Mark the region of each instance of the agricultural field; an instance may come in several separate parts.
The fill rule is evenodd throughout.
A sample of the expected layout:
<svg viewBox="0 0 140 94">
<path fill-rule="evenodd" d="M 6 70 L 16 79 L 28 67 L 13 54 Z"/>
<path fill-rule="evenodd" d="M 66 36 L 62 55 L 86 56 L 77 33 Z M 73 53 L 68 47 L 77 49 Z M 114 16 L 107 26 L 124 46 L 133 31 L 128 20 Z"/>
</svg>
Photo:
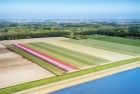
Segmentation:
<svg viewBox="0 0 140 94">
<path fill-rule="evenodd" d="M 137 43 L 133 42 L 132 43 L 134 44 L 135 43 L 135 45 L 129 44 L 131 45 L 127 44 L 126 46 L 125 44 L 117 43 L 118 42 L 122 42 L 122 40 L 120 40 L 116 41 L 116 43 L 111 41 L 112 40 L 105 41 L 104 39 L 100 40 L 102 39 L 98 40 L 99 39 L 93 39 L 89 38 L 90 39 L 75 40 L 73 39 L 69 40 L 65 40 L 68 42 L 77 44 L 91 47 L 96 48 L 97 48 L 109 51 L 121 53 L 123 54 L 135 56 L 140 55 L 140 46 L 135 46 L 140 44 L 140 42 L 138 41 L 135 42 Z"/>
<path fill-rule="evenodd" d="M 13 55 L 8 54 L 10 55 L 6 57 L 4 62 L 8 62 L 7 63 L 3 63 L 0 67 L 2 67 L 6 68 L 10 70 L 11 72 L 7 72 L 2 72 L 3 76 L 5 74 L 7 75 L 3 77 L 3 79 L 12 72 L 12 67 L 14 67 L 19 72 L 14 71 L 16 74 L 21 73 L 21 74 L 25 80 L 26 77 L 34 78 L 34 79 L 23 81 L 21 82 L 26 84 L 25 85 L 25 86 L 29 84 L 25 82 L 35 81 L 32 83 L 28 83 L 33 85 L 29 86 L 34 87 L 57 81 L 73 77 L 73 76 L 80 75 L 84 74 L 84 70 L 91 72 L 90 69 L 93 70 L 100 66 L 104 68 L 115 66 L 119 66 L 114 63 L 115 62 L 119 62 L 123 65 L 122 61 L 124 61 L 126 64 L 132 61 L 139 61 L 140 51 L 140 47 L 135 45 L 129 44 L 119 43 L 116 39 L 114 42 L 109 40 L 107 41 L 96 38 L 90 36 L 86 39 L 83 39 L 77 40 L 65 38 L 45 38 L 37 39 L 17 40 L 10 41 L 10 40 L 2 42 L 9 50 L 0 50 L 2 51 L 0 52 L 5 54 L 11 50 L 10 53 L 17 55 L 16 53 L 20 54 L 16 57 Z M 24 87 L 24 84 L 20 84 L 22 89 L 28 88 L 28 87 Z M 24 74 L 23 76 L 22 72 L 27 72 L 30 74 Z M 7 79 L 6 80 L 8 84 L 11 80 Z M 9 61 L 12 61 L 14 65 L 11 66 L 12 63 L 9 63 Z M 29 69 L 25 71 L 24 67 L 28 68 Z M 14 79 L 16 78 L 12 77 L 10 78 Z M 37 82 L 41 82 L 38 85 Z M 10 57 L 9 60 L 7 57 Z M 3 70 L 1 69 L 0 69 L 1 72 Z M 42 79 L 43 80 L 38 80 L 38 79 Z M 1 56 L 0 58 L 4 58 Z M 21 83 L 17 83 L 15 84 L 19 84 Z M 12 86 L 15 87 L 16 89 L 16 86 Z M 5 48 L 0 48 L 3 49 Z M 15 58 L 17 59 L 12 59 Z M 8 65 L 3 65 L 6 64 Z M 29 75 L 31 76 L 26 76 Z M 49 79 L 51 80 L 46 80 Z"/>
<path fill-rule="evenodd" d="M 48 43 L 42 42 L 36 42 L 38 43 L 34 43 L 18 44 L 14 44 L 6 46 L 12 50 L 16 51 L 20 54 L 22 55 L 26 54 L 26 57 L 28 53 L 29 56 L 33 58 L 27 58 L 32 61 L 37 60 L 34 62 L 41 66 L 53 73 L 57 75 L 60 75 L 65 74 L 70 72 L 79 71 L 79 70 L 88 68 L 100 65 L 111 61 L 108 60 L 103 58 L 101 58 L 87 54 L 75 51 L 73 51 L 70 49 L 68 49 L 56 46 Z M 54 42 L 55 44 L 55 41 L 51 41 L 52 43 Z"/>
<path fill-rule="evenodd" d="M 5 47 L 4 45 L 0 44 L 0 83 L 1 81 L 0 86 L 0 88 L 4 88 L 6 87 L 15 85 L 23 83 L 32 81 L 41 79 L 43 78 L 55 76 L 55 75 L 48 71 L 35 64 L 30 61 L 26 60 L 28 59 L 21 58 L 23 57 L 19 55 L 13 52 L 12 52 Z"/>
<path fill-rule="evenodd" d="M 61 41 L 58 41 L 54 42 L 49 42 L 49 44 L 56 45 L 60 47 L 65 47 L 63 48 L 69 49 L 73 51 L 79 52 L 85 54 L 96 57 L 103 59 L 108 60 L 111 62 L 119 61 L 125 59 L 132 58 L 132 56 L 125 54 L 123 54 L 111 51 L 101 49 L 87 46 L 77 44 Z"/>
<path fill-rule="evenodd" d="M 10 45 L 7 45 L 8 48 L 22 55 L 22 56 L 44 68 L 52 73 L 56 75 L 62 75 L 71 72 L 78 71 L 80 70 L 105 64 L 115 62 L 132 58 L 139 55 L 140 53 L 140 47 L 136 46 L 120 44 L 116 43 L 98 40 L 93 39 L 91 38 L 78 40 L 70 39 L 64 39 L 66 38 L 58 39 L 58 40 L 54 38 L 54 40 L 45 41 L 45 39 L 43 40 L 34 41 L 32 42 L 28 40 L 29 41 L 21 42 L 16 42 L 18 43 L 13 42 L 12 41 Z"/>
<path fill-rule="evenodd" d="M 103 35 L 99 35 L 95 34 L 96 35 L 87 35 L 85 36 L 89 39 L 99 40 L 109 42 L 122 44 L 134 46 L 136 46 L 140 47 L 140 43 L 139 39 L 126 38 L 120 37 L 115 37 Z"/>
</svg>

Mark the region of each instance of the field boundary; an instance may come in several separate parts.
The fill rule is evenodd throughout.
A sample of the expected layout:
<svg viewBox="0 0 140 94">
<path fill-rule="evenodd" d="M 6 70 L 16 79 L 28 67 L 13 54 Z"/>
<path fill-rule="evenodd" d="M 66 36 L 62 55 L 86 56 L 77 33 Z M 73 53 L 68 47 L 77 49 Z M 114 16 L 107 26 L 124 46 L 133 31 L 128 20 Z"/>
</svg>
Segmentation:
<svg viewBox="0 0 140 94">
<path fill-rule="evenodd" d="M 140 62 L 134 62 L 136 63 L 127 64 L 120 66 L 112 68 L 106 69 L 101 71 L 95 72 L 88 74 L 84 75 L 69 79 L 61 81 L 60 81 L 46 85 L 41 86 L 33 88 L 27 90 L 21 91 L 14 93 L 12 94 L 51 94 L 49 93 L 54 92 L 58 90 L 59 92 L 59 90 L 64 88 L 68 88 L 72 86 L 88 82 L 89 81 L 97 80 L 98 79 L 112 75 L 118 73 L 133 69 L 140 67 Z"/>
<path fill-rule="evenodd" d="M 20 91 L 29 89 L 34 88 L 40 86 L 47 85 L 45 84 L 50 84 L 56 82 L 61 81 L 72 78 L 88 74 L 96 72 L 107 69 L 123 65 L 132 63 L 140 61 L 140 57 L 135 57 L 137 58 L 133 58 L 117 62 L 112 63 L 99 66 L 90 68 L 88 69 L 78 71 L 70 73 L 63 75 L 61 75 L 53 77 L 43 79 L 30 82 L 17 85 L 13 86 L 12 86 L 5 88 L 0 89 L 0 94 L 9 94 Z"/>
</svg>

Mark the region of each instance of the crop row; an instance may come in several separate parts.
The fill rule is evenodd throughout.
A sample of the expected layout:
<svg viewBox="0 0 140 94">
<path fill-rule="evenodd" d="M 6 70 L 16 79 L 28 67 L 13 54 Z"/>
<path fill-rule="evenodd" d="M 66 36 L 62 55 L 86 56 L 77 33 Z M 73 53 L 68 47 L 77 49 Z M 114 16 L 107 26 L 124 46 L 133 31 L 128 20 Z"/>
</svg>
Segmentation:
<svg viewBox="0 0 140 94">
<path fill-rule="evenodd" d="M 68 72 L 76 70 L 76 68 L 75 67 L 68 64 L 64 62 L 54 58 L 48 55 L 35 50 L 31 48 L 24 44 L 15 44 L 13 45 L 33 55 L 47 62 L 60 68 L 63 70 Z"/>
</svg>

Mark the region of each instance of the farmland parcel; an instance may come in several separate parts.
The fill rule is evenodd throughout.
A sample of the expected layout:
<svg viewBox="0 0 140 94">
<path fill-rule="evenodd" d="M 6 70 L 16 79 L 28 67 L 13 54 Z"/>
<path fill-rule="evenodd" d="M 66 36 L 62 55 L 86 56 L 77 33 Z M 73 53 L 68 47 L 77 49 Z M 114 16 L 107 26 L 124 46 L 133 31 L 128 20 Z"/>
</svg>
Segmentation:
<svg viewBox="0 0 140 94">
<path fill-rule="evenodd" d="M 1 85 L 0 83 L 0 88 L 2 88 L 15 85 L 23 83 L 28 82 L 35 80 L 42 79 L 42 78 L 51 77 L 55 75 L 37 65 L 23 58 L 19 55 L 15 53 L 10 51 L 4 47 L 1 46 L 0 51 L 0 79 Z"/>
<path fill-rule="evenodd" d="M 100 69 L 108 68 L 125 64 L 140 61 L 139 56 L 140 55 L 139 51 L 140 47 L 136 46 L 120 44 L 111 42 L 107 42 L 99 40 L 88 39 L 78 40 L 70 40 L 66 39 L 65 41 L 64 37 L 62 40 L 56 40 L 58 39 L 52 40 L 45 40 L 31 41 L 13 42 L 5 43 L 6 45 L 9 49 L 18 53 L 29 60 L 35 63 L 36 67 L 38 65 L 42 67 L 47 71 L 53 75 L 55 77 L 43 79 L 39 81 L 37 81 L 28 84 L 32 84 L 30 87 L 26 87 L 23 85 L 29 85 L 27 84 L 29 83 L 23 84 L 22 84 L 20 89 L 18 89 L 14 91 L 13 92 L 29 88 L 47 84 L 47 83 L 51 83 L 57 81 L 66 79 L 78 76 L 85 74 L 90 73 L 94 70 L 95 72 L 96 67 L 102 68 Z M 122 46 L 127 48 L 127 50 L 123 50 Z M 130 49 L 135 49 L 138 51 L 132 50 Z M 112 63 L 114 62 L 120 62 L 118 63 Z M 118 49 L 114 47 L 116 47 L 117 45 Z M 1 90 L 7 90 L 5 89 L 7 88 L 3 89 Z M 17 88 L 15 87 L 13 86 L 13 88 Z M 100 43 L 102 44 L 98 44 L 99 43 Z M 39 84 L 36 83 L 38 82 Z"/>
</svg>

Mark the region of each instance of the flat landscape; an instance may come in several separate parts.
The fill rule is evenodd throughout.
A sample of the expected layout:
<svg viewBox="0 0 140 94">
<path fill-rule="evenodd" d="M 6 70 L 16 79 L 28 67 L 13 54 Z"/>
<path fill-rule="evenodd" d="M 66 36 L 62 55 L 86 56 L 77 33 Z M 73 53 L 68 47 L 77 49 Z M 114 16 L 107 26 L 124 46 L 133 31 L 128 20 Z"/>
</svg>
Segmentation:
<svg viewBox="0 0 140 94">
<path fill-rule="evenodd" d="M 39 38 L 34 39 L 14 40 L 2 41 L 0 53 L 0 59 L 1 63 L 0 68 L 0 75 L 2 75 L 0 78 L 1 83 L 0 88 L 4 88 L 0 90 L 2 91 L 8 89 L 8 93 L 9 91 L 10 93 L 12 88 L 15 88 L 15 91 L 17 91 L 35 87 L 39 86 L 44 85 L 47 83 L 52 83 L 56 81 L 56 82 L 61 80 L 66 79 L 80 75 L 85 74 L 92 72 L 92 70 L 96 71 L 96 67 L 97 69 L 101 67 L 105 68 L 109 67 L 122 65 L 126 63 L 126 64 L 130 62 L 138 62 L 139 60 L 140 52 L 140 48 L 139 46 L 120 43 L 118 42 L 106 41 L 99 39 L 95 39 L 94 37 L 96 36 L 90 36 L 86 39 L 83 39 L 77 40 L 60 37 L 56 38 L 43 38 L 39 39 Z M 32 84 L 28 87 L 24 87 L 29 84 Z M 15 85 L 19 85 L 19 87 L 13 86 Z M 115 64 L 114 62 L 121 62 Z M 100 36 L 98 37 L 102 37 L 104 36 Z M 8 87 L 6 88 L 3 87 Z"/>
<path fill-rule="evenodd" d="M 119 81 L 115 81 L 111 75 L 115 75 L 120 72 L 132 70 L 136 68 L 140 69 L 140 10 L 140 0 L 1 0 L 0 3 L 0 94 L 125 94 L 129 93 L 136 94 L 140 94 L 140 84 L 139 73 L 136 69 L 136 73 L 127 75 L 123 75 L 121 76 L 123 80 L 119 80 L 120 76 L 115 76 L 115 77 Z M 109 81 L 103 82 L 100 79 L 107 77 L 105 76 L 112 77 Z M 91 86 L 82 85 L 89 81 L 96 84 L 88 84 Z M 96 82 L 91 80 L 99 80 L 100 87 Z M 69 88 L 74 86 L 73 90 L 68 90 Z M 78 84 L 81 89 L 76 88 Z M 97 90 L 101 91 L 103 93 L 98 93 Z M 124 87 L 129 87 L 127 89 Z M 60 89 L 65 89 L 64 91 Z M 109 87 L 113 87 L 112 89 Z"/>
</svg>

